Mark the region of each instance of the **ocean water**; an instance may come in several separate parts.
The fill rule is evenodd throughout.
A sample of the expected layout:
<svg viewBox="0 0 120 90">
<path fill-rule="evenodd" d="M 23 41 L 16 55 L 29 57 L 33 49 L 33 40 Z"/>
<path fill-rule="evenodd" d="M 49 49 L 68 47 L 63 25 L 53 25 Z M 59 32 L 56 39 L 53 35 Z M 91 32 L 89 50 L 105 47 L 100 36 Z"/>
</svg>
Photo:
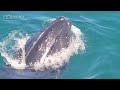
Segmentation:
<svg viewBox="0 0 120 90">
<path fill-rule="evenodd" d="M 12 47 L 15 42 L 13 41 L 21 41 L 18 47 L 23 47 L 25 42 L 28 38 L 28 37 L 37 32 L 45 27 L 56 18 L 60 16 L 63 16 L 70 20 L 72 24 L 73 25 L 78 28 L 83 35 L 83 36 L 84 37 L 79 39 L 83 42 L 79 43 L 86 48 L 83 52 L 82 50 L 77 53 L 78 54 L 73 54 L 69 59 L 68 63 L 66 67 L 63 71 L 60 78 L 65 79 L 116 79 L 120 78 L 120 70 L 119 72 L 120 66 L 120 29 L 120 20 L 119 22 L 120 16 L 120 12 L 118 11 L 0 11 L 0 78 L 20 78 L 18 77 L 25 78 L 23 77 L 32 78 L 40 78 L 37 76 L 45 76 L 42 72 L 40 73 L 33 73 L 28 70 L 28 71 L 24 70 L 24 73 L 22 70 L 22 74 L 20 70 L 14 70 L 14 68 L 11 68 L 7 66 L 6 65 L 5 59 L 7 59 L 11 60 L 9 55 L 5 55 L 3 54 L 8 53 L 10 54 L 14 52 L 11 50 L 17 50 L 17 47 Z M 32 77 L 28 75 L 31 73 Z M 17 68 L 17 64 L 15 62 L 16 66 Z M 64 58 L 64 54 L 62 54 L 63 56 Z M 3 50 L 4 47 L 4 52 Z M 17 71 L 17 76 L 16 74 Z"/>
</svg>

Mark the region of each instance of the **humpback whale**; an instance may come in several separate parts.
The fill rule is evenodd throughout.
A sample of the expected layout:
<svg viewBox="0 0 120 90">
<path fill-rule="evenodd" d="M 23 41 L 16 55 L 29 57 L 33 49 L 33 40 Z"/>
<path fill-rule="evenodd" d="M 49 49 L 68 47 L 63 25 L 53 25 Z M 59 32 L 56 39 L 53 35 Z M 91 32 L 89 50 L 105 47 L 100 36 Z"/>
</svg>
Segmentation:
<svg viewBox="0 0 120 90">
<path fill-rule="evenodd" d="M 43 30 L 38 32 L 28 39 L 25 45 L 25 61 L 26 65 L 34 64 L 36 62 L 42 59 L 44 60 L 44 58 L 55 53 L 60 51 L 62 48 L 66 48 L 70 45 L 71 41 L 71 34 L 72 36 L 71 29 L 71 22 L 69 20 L 62 16 L 63 17 L 59 17 L 44 29 Z"/>
<path fill-rule="evenodd" d="M 72 25 L 70 21 L 64 17 L 58 17 L 46 27 L 42 30 L 39 31 L 30 37 L 28 35 L 26 32 L 17 32 L 17 34 L 13 32 L 11 36 L 11 32 L 8 36 L 6 41 L 6 38 L 2 45 L 2 50 L 0 47 L 0 51 L 2 51 L 4 52 L 0 54 L 5 57 L 5 60 L 4 60 L 7 66 L 6 68 L 6 65 L 3 71 L 5 71 L 5 79 L 7 75 L 7 78 L 43 78 L 51 78 L 62 77 L 61 75 L 64 70 L 65 69 L 70 58 L 74 53 L 76 54 L 78 49 L 84 50 L 85 49 L 84 44 L 81 39 L 80 37 L 82 34 L 79 29 Z M 4 76 L 2 71 L 2 74 L 0 75 Z M 8 43 L 4 43 L 5 42 L 6 42 L 9 41 Z M 12 45 L 9 47 L 10 43 Z M 7 48 L 8 46 L 8 50 Z"/>
</svg>

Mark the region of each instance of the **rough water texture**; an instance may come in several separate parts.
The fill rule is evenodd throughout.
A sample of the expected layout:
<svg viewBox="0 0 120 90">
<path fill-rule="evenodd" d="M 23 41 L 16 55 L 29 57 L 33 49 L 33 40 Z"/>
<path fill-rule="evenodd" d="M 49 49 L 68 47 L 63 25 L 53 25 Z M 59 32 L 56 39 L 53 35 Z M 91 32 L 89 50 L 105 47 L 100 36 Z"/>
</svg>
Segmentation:
<svg viewBox="0 0 120 90">
<path fill-rule="evenodd" d="M 119 20 L 120 16 L 120 12 L 118 11 L 113 11 L 115 12 L 109 11 L 48 11 L 42 12 L 44 11 L 38 12 L 31 11 L 21 12 L 2 12 L 1 10 L 0 15 L 0 54 L 1 52 L 0 61 L 0 78 L 37 78 L 68 78 L 75 79 L 79 78 L 84 79 L 89 79 L 96 78 L 94 79 L 115 78 L 120 78 L 120 74 L 119 71 L 120 67 L 119 63 L 120 55 L 119 53 L 120 49 L 120 39 L 119 41 L 120 35 L 120 22 Z M 56 71 L 57 73 L 51 72 L 53 73 L 46 72 L 42 69 L 40 63 L 36 63 L 34 69 L 37 70 L 41 68 L 41 72 L 39 71 L 37 72 L 29 70 L 24 70 L 25 66 L 24 62 L 24 58 L 22 64 L 19 64 L 19 60 L 14 60 L 12 56 L 13 56 L 18 49 L 23 47 L 29 37 L 41 29 L 42 29 L 47 26 L 50 22 L 55 20 L 55 18 L 60 16 L 64 16 L 70 20 L 74 26 L 72 27 L 77 27 L 76 34 L 78 37 L 80 34 L 80 38 L 75 38 L 78 40 L 74 40 L 73 44 L 72 49 L 65 50 L 61 55 L 60 51 L 59 53 L 54 55 L 55 57 L 54 59 L 60 60 L 60 58 L 66 58 L 66 62 L 68 59 L 68 64 L 67 63 L 66 69 L 59 69 L 63 71 L 63 72 Z M 2 16 L 5 15 L 20 15 L 24 16 L 24 18 L 18 19 L 11 19 L 7 20 Z M 12 68 L 7 67 L 5 61 L 6 58 L 10 62 L 7 64 L 12 63 Z M 79 51 L 76 47 L 81 44 L 80 49 Z M 71 51 L 70 50 L 74 52 L 73 54 L 72 54 L 67 53 Z M 72 57 L 68 58 L 69 54 Z M 61 65 L 63 64 L 59 62 L 60 66 Z M 52 56 L 48 58 L 53 58 L 53 56 Z M 55 65 L 55 62 L 51 63 Z M 54 66 L 55 69 L 58 66 Z M 14 70 L 15 67 L 18 70 Z M 79 29 L 79 33 L 77 32 Z M 82 36 L 81 38 L 81 34 L 83 34 Z M 45 65 L 49 65 L 48 63 Z M 81 48 L 82 45 L 83 49 Z M 82 50 L 84 49 L 85 46 L 85 50 Z M 80 43 L 83 42 L 85 43 Z M 55 61 L 57 60 L 52 60 Z"/>
</svg>

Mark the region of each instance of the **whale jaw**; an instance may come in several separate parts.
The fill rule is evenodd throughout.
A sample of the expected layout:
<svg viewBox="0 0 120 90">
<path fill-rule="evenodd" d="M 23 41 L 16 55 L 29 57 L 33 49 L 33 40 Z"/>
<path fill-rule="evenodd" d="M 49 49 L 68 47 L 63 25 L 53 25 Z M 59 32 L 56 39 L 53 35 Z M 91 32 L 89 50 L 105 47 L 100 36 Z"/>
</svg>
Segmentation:
<svg viewBox="0 0 120 90">
<path fill-rule="evenodd" d="M 69 20 L 68 20 L 64 17 L 60 17 L 58 18 L 54 21 L 47 27 L 41 32 L 39 32 L 37 33 L 28 40 L 25 46 L 25 52 L 26 52 L 25 56 L 25 60 L 27 65 L 33 64 L 39 60 L 40 60 L 46 57 L 47 56 L 48 56 L 60 51 L 62 48 L 66 48 L 69 47 L 69 46 L 71 42 L 72 33 L 71 32 L 71 24 Z"/>
</svg>

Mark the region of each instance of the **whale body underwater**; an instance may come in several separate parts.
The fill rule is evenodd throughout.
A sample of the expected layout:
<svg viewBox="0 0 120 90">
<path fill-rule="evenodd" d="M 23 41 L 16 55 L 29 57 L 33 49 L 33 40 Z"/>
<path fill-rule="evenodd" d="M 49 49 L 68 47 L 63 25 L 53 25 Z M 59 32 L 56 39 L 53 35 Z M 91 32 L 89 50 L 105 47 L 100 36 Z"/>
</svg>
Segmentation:
<svg viewBox="0 0 120 90">
<path fill-rule="evenodd" d="M 25 45 L 25 64 L 29 66 L 32 64 L 36 63 L 37 62 L 42 59 L 44 58 L 42 57 L 46 57 L 60 51 L 61 50 L 63 49 L 61 48 L 68 48 L 71 43 L 72 37 L 71 26 L 71 22 L 69 20 L 62 16 L 63 17 L 60 17 L 55 20 L 51 23 L 46 28 L 41 31 L 38 32 L 28 39 Z M 20 49 L 18 54 L 16 55 L 20 56 L 22 51 L 21 49 Z"/>
</svg>

